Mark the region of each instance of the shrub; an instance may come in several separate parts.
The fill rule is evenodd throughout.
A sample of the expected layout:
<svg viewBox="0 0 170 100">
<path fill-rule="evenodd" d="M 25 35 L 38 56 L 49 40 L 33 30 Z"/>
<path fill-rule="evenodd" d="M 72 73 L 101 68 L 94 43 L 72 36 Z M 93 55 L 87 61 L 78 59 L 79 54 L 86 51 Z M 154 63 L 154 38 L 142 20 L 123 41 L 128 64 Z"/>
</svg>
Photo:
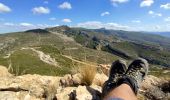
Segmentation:
<svg viewBox="0 0 170 100">
<path fill-rule="evenodd" d="M 94 66 L 90 66 L 87 65 L 83 66 L 80 68 L 80 72 L 82 77 L 81 80 L 82 84 L 87 85 L 89 85 L 87 86 L 91 85 L 96 74 L 97 70 L 98 69 Z"/>
</svg>

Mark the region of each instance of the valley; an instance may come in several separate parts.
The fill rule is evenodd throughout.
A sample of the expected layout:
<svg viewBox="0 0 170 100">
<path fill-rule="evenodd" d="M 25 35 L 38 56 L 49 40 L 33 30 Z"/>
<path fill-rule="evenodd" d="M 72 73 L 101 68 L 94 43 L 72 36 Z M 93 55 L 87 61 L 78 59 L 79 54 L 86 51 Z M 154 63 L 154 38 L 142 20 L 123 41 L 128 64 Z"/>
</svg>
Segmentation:
<svg viewBox="0 0 170 100">
<path fill-rule="evenodd" d="M 75 28 L 71 28 L 67 26 L 60 26 L 56 27 L 43 29 L 38 29 L 30 30 L 23 32 L 9 33 L 0 35 L 0 64 L 6 66 L 13 66 L 9 68 L 11 72 L 17 75 L 24 74 L 30 74 L 53 75 L 63 75 L 68 74 L 72 72 L 72 70 L 77 69 L 83 65 L 89 65 L 96 66 L 99 64 L 110 64 L 114 61 L 118 59 L 123 59 L 130 63 L 130 61 L 138 57 L 146 58 L 154 68 L 150 69 L 157 69 L 161 68 L 162 70 L 167 69 L 168 71 L 170 64 L 169 62 L 170 58 L 170 40 L 167 38 L 155 35 L 150 35 L 143 33 L 138 33 L 125 31 L 121 31 L 101 29 L 93 29 Z M 160 72 L 151 72 L 152 74 L 159 75 Z M 168 72 L 161 75 L 169 75 L 170 73 Z"/>
</svg>

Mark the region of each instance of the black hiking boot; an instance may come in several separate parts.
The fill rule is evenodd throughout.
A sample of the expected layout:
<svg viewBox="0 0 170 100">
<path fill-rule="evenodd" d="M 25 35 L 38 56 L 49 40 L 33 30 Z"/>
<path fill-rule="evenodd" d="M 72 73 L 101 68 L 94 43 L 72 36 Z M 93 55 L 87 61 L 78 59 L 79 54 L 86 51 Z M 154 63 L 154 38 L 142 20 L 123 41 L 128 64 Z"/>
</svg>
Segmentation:
<svg viewBox="0 0 170 100">
<path fill-rule="evenodd" d="M 113 62 L 111 68 L 110 69 L 109 78 L 104 84 L 102 88 L 102 97 L 103 97 L 107 94 L 112 90 L 117 87 L 117 82 L 121 77 L 122 79 L 122 75 L 124 75 L 127 69 L 127 66 L 125 61 L 121 60 L 116 60 L 118 61 Z"/>
<path fill-rule="evenodd" d="M 128 84 L 132 89 L 137 96 L 137 94 L 138 90 L 140 86 L 140 85 L 147 74 L 148 72 L 148 63 L 145 59 L 139 58 L 135 60 L 129 65 L 128 69 L 123 77 L 118 81 L 118 85 L 120 85 L 124 83 Z"/>
</svg>

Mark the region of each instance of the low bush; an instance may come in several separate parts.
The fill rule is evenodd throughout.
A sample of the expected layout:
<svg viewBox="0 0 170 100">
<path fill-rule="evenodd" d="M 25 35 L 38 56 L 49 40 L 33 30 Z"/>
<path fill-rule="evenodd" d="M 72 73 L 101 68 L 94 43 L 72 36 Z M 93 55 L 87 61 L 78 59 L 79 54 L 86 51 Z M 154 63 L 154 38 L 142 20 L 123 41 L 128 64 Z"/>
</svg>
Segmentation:
<svg viewBox="0 0 170 100">
<path fill-rule="evenodd" d="M 81 83 L 88 86 L 91 85 L 96 74 L 97 70 L 98 69 L 94 66 L 90 66 L 86 65 L 87 66 L 83 66 L 80 68 L 80 72 L 82 77 L 81 81 L 83 81 Z"/>
</svg>

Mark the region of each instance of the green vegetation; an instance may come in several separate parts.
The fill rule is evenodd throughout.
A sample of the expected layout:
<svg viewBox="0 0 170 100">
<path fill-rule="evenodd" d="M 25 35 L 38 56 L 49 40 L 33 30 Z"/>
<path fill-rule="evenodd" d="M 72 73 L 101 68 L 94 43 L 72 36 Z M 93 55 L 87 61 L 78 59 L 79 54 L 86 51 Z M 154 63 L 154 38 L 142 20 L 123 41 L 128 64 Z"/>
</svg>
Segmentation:
<svg viewBox="0 0 170 100">
<path fill-rule="evenodd" d="M 151 65 L 151 66 L 149 70 L 149 75 L 153 75 L 157 77 L 168 78 L 169 78 L 170 74 L 170 70 L 165 68 L 163 68 L 160 66 Z"/>
<path fill-rule="evenodd" d="M 152 64 L 163 65 L 161 66 L 169 67 L 170 65 L 170 52 L 169 54 L 170 48 L 170 39 L 160 36 L 147 34 L 145 33 L 136 32 L 118 31 L 101 29 L 95 30 L 72 28 L 74 29 L 69 28 L 69 30 L 65 31 L 66 33 L 65 32 L 66 36 L 68 33 L 70 37 L 70 34 L 75 38 L 76 42 L 77 42 L 86 47 L 93 49 L 97 49 L 100 44 L 102 50 L 121 57 L 127 59 L 133 59 L 137 57 L 142 57 L 146 59 Z"/>
<path fill-rule="evenodd" d="M 20 50 L 18 51 L 13 53 L 9 59 L 11 60 L 12 68 L 11 72 L 12 71 L 15 74 L 19 75 L 24 74 L 33 74 L 37 73 L 35 74 L 46 75 L 63 75 L 69 73 L 69 72 L 68 68 L 63 67 L 61 68 L 56 67 L 45 63 L 39 59 L 36 53 L 30 50 Z"/>
<path fill-rule="evenodd" d="M 12 33 L 0 35 L 0 65 L 9 66 L 13 67 L 9 70 L 17 75 L 29 73 L 28 74 L 54 75 L 63 75 L 71 72 L 72 68 L 77 68 L 85 65 L 94 64 L 106 64 L 111 63 L 116 60 L 121 58 L 130 61 L 137 57 L 142 57 L 148 60 L 151 64 L 155 64 L 156 66 L 160 65 L 168 68 L 170 65 L 170 40 L 164 37 L 134 32 L 119 31 L 100 29 L 91 30 L 93 29 L 74 28 L 70 28 L 66 26 L 61 26 L 52 28 L 44 29 L 39 29 L 31 30 L 24 32 Z M 57 62 L 58 66 L 50 65 L 40 60 L 37 53 L 30 49 L 21 49 L 24 48 L 33 48 L 44 53 L 44 54 L 48 55 L 52 58 Z M 164 69 L 156 69 L 160 67 L 152 67 L 150 74 L 157 75 L 155 76 L 161 75 L 159 76 L 169 75 L 169 72 L 164 73 Z M 3 58 L 8 55 L 10 57 Z"/>
</svg>

